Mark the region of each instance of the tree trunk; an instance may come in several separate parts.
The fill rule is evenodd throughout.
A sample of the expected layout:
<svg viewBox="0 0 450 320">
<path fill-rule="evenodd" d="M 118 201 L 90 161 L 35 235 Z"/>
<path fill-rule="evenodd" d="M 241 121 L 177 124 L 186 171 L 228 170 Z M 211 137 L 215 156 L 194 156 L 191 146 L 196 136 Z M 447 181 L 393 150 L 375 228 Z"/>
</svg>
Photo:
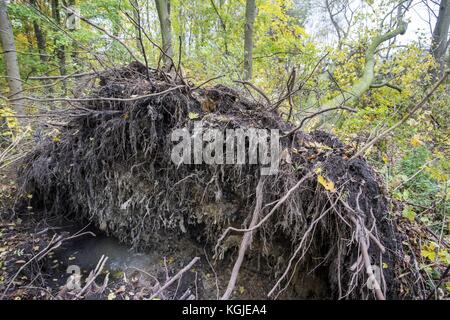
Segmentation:
<svg viewBox="0 0 450 320">
<path fill-rule="evenodd" d="M 7 6 L 5 0 L 0 0 L 0 35 L 6 67 L 7 79 L 10 91 L 10 98 L 16 99 L 21 97 L 22 87 L 16 49 L 14 40 L 14 36 L 11 23 L 7 14 Z M 15 100 L 12 104 L 19 115 L 24 115 L 24 106 L 21 100 Z"/>
<path fill-rule="evenodd" d="M 171 25 L 170 14 L 170 0 L 155 0 L 157 10 L 160 23 L 162 39 L 162 48 L 165 53 L 163 56 L 163 61 L 166 68 L 170 69 L 172 63 L 170 58 L 174 57 L 173 56 L 172 39 Z"/>
<path fill-rule="evenodd" d="M 33 26 L 37 44 L 38 49 L 40 57 L 40 59 L 43 64 L 47 62 L 46 49 L 46 40 L 44 35 L 40 27 L 37 22 L 33 22 Z"/>
<path fill-rule="evenodd" d="M 82 63 L 79 58 L 78 53 L 78 47 L 77 42 L 74 38 L 71 43 L 71 50 L 72 50 L 70 54 L 72 61 L 73 67 L 77 72 L 81 70 Z M 71 8 L 76 9 L 76 0 L 70 0 L 68 1 L 69 7 L 73 7 Z M 74 29 L 70 29 L 73 30 L 71 31 L 76 30 L 77 26 L 76 22 L 75 25 Z"/>
<path fill-rule="evenodd" d="M 66 63 L 65 50 L 65 46 L 63 45 L 56 45 L 56 55 L 58 59 L 58 62 L 60 74 L 62 76 L 66 75 Z M 58 26 L 61 26 L 61 20 L 59 6 L 59 1 L 57 0 L 52 0 L 51 3 L 52 12 L 52 16 L 55 22 Z M 65 83 L 63 80 L 63 85 L 65 89 Z M 57 37 L 56 42 L 59 41 Z"/>
<path fill-rule="evenodd" d="M 244 80 L 250 80 L 252 77 L 252 64 L 253 42 L 253 27 L 256 15 L 256 7 L 255 0 L 246 0 L 246 19 L 244 37 L 244 77 L 243 75 Z"/>
<path fill-rule="evenodd" d="M 139 5 L 137 0 L 130 0 L 131 5 L 132 3 L 133 11 L 132 9 L 133 18 L 137 25 L 135 25 L 135 36 L 136 46 L 138 49 L 140 53 L 144 54 L 144 50 L 141 44 L 141 39 L 140 39 L 142 36 L 141 31 L 141 27 L 140 29 L 141 24 L 139 10 Z"/>
<path fill-rule="evenodd" d="M 39 25 L 36 21 L 33 21 L 33 27 L 36 39 L 36 41 L 40 57 L 40 59 L 43 64 L 47 64 L 46 45 L 46 40 L 43 32 Z M 39 9 L 36 4 L 36 0 L 30 0 L 30 4 L 35 7 L 39 10 Z"/>
<path fill-rule="evenodd" d="M 435 27 L 433 33 L 431 51 L 437 63 L 439 64 L 441 73 L 444 71 L 445 65 L 445 55 L 449 44 L 447 39 L 449 30 L 450 20 L 450 0 L 441 0 L 439 12 Z"/>
<path fill-rule="evenodd" d="M 375 65 L 375 59 L 376 51 L 381 44 L 394 38 L 399 35 L 403 35 L 406 31 L 407 27 L 407 23 L 400 19 L 397 28 L 381 35 L 374 36 L 371 40 L 371 42 L 365 53 L 365 64 L 363 70 L 362 76 L 354 82 L 352 86 L 344 90 L 336 97 L 321 103 L 318 111 L 336 108 L 355 102 L 357 100 L 366 92 L 371 88 L 375 79 L 374 69 Z M 330 126 L 336 123 L 338 112 L 334 111 L 332 112 L 328 112 L 323 114 L 315 128 L 322 127 L 326 125 Z"/>
</svg>

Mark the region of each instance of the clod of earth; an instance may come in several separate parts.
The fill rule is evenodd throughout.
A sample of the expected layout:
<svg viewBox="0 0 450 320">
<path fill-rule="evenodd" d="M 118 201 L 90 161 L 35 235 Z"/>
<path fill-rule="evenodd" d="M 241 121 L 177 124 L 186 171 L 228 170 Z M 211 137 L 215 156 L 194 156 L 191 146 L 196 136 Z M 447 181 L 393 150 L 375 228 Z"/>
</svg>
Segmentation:
<svg viewBox="0 0 450 320">
<path fill-rule="evenodd" d="M 151 249 L 171 239 L 175 241 L 186 237 L 207 244 L 207 248 L 215 253 L 216 264 L 235 261 L 238 247 L 256 211 L 251 243 L 242 264 L 250 268 L 257 264 L 260 276 L 271 278 L 273 289 L 265 293 L 273 297 L 309 298 L 389 298 L 405 296 L 396 284 L 396 268 L 403 255 L 397 231 L 389 217 L 386 200 L 375 173 L 361 156 L 349 161 L 354 151 L 329 134 L 319 131 L 309 134 L 299 131 L 280 140 L 285 157 L 277 174 L 267 176 L 259 193 L 255 191 L 260 180 L 260 165 L 203 164 L 175 166 L 170 159 L 172 146 L 171 133 L 176 128 L 191 127 L 200 120 L 205 128 L 233 129 L 242 128 L 278 129 L 288 133 L 293 127 L 282 120 L 280 116 L 266 105 L 249 100 L 234 90 L 221 85 L 208 88 L 195 87 L 159 70 L 147 69 L 137 62 L 100 74 L 98 85 L 88 93 L 89 98 L 75 101 L 76 108 L 66 112 L 68 121 L 57 142 L 47 138 L 26 156 L 19 169 L 21 192 L 32 195 L 32 205 L 48 215 L 90 220 L 107 233 L 137 248 Z M 262 209 L 255 210 L 259 196 Z M 375 270 L 382 270 L 377 278 Z"/>
</svg>

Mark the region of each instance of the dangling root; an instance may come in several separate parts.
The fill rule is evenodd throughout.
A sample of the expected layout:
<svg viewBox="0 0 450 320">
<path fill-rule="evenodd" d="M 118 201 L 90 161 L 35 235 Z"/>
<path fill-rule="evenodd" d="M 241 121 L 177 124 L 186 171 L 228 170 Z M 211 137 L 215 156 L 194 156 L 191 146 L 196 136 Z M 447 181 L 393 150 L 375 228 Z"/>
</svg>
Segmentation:
<svg viewBox="0 0 450 320">
<path fill-rule="evenodd" d="M 252 240 L 252 231 L 246 231 L 242 239 L 241 245 L 240 245 L 238 257 L 234 265 L 227 288 L 225 292 L 221 298 L 221 300 L 228 300 L 233 292 L 239 272 L 241 266 L 244 259 L 245 253 L 247 249 L 250 245 Z M 258 183 L 256 190 L 256 202 L 255 207 L 249 227 L 250 230 L 257 224 L 258 218 L 261 210 L 263 199 L 263 189 L 265 181 L 265 177 L 261 177 Z"/>
</svg>

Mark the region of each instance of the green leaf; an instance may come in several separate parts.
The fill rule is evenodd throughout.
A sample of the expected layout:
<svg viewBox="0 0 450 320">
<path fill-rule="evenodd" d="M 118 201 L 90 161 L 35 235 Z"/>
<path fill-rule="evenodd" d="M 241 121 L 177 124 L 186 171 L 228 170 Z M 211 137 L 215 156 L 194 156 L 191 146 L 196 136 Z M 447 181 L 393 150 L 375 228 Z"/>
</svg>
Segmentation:
<svg viewBox="0 0 450 320">
<path fill-rule="evenodd" d="M 415 220 L 416 214 L 412 208 L 407 206 L 403 209 L 402 216 L 412 222 Z"/>
</svg>

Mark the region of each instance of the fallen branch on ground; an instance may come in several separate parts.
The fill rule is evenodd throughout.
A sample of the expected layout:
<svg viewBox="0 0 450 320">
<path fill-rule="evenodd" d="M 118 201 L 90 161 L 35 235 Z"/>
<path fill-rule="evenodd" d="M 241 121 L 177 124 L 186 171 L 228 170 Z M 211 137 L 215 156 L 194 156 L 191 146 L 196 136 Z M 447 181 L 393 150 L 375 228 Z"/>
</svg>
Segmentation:
<svg viewBox="0 0 450 320">
<path fill-rule="evenodd" d="M 149 299 L 152 300 L 155 298 L 172 284 L 177 280 L 186 272 L 200 259 L 199 257 L 195 257 L 191 262 L 182 269 L 174 276 L 167 281 L 157 292 L 152 295 Z"/>
</svg>

